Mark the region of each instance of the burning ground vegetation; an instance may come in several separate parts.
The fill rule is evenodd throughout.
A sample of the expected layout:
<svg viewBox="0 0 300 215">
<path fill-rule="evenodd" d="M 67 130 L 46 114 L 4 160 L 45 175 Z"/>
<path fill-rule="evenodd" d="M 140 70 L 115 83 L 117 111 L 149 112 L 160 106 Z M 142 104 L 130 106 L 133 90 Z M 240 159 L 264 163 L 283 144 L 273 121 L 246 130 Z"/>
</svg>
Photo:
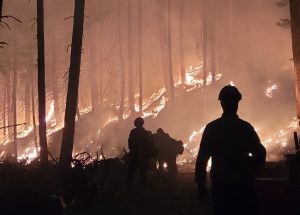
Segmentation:
<svg viewBox="0 0 300 215">
<path fill-rule="evenodd" d="M 221 111 L 217 99 L 218 92 L 225 84 L 238 85 L 238 82 L 230 80 L 220 74 L 216 74 L 216 83 L 212 84 L 212 77 L 209 73 L 205 87 L 201 75 L 202 64 L 186 70 L 187 80 L 184 86 L 181 82 L 176 82 L 176 100 L 171 102 L 164 87 L 157 89 L 143 101 L 142 115 L 136 105 L 136 113 L 130 113 L 127 104 L 122 120 L 118 121 L 119 104 L 107 104 L 103 111 L 105 114 L 95 120 L 95 116 L 91 114 L 91 106 L 80 110 L 81 115 L 77 119 L 72 168 L 67 170 L 61 170 L 58 166 L 60 145 L 63 125 L 56 125 L 55 119 L 53 115 L 53 102 L 50 103 L 46 120 L 48 125 L 49 154 L 50 164 L 47 169 L 39 169 L 39 148 L 34 146 L 32 126 L 25 130 L 20 130 L 18 134 L 19 153 L 17 161 L 7 153 L 12 143 L 7 140 L 2 140 L 1 147 L 1 163 L 0 174 L 2 175 L 0 183 L 3 189 L 2 194 L 12 197 L 2 200 L 13 208 L 12 203 L 9 203 L 9 199 L 15 199 L 12 195 L 41 201 L 41 207 L 36 207 L 25 201 L 20 207 L 30 210 L 35 207 L 35 211 L 43 210 L 49 206 L 49 214 L 58 214 L 63 211 L 70 214 L 87 213 L 87 207 L 98 212 L 103 210 L 103 214 L 111 214 L 116 211 L 120 212 L 130 204 L 134 202 L 145 206 L 153 204 L 158 205 L 152 213 L 163 214 L 167 211 L 181 211 L 192 208 L 195 213 L 200 212 L 210 214 L 208 207 L 200 206 L 196 199 L 195 186 L 192 182 L 195 161 L 199 148 L 199 143 L 206 123 L 220 115 Z M 127 196 L 128 192 L 124 187 L 127 163 L 127 139 L 134 120 L 138 116 L 142 116 L 145 120 L 145 128 L 153 132 L 158 128 L 162 128 L 174 138 L 184 142 L 184 153 L 177 157 L 177 164 L 181 173 L 176 183 L 177 189 L 170 188 L 166 173 L 158 174 L 155 163 L 148 175 L 152 188 L 145 193 L 136 189 L 130 197 Z M 293 140 L 293 132 L 297 130 L 298 122 L 292 115 L 276 116 L 281 110 L 272 113 L 267 109 L 259 115 L 253 114 L 256 118 L 252 116 L 241 116 L 252 123 L 259 135 L 263 144 L 267 148 L 269 161 L 280 161 L 284 159 L 284 155 L 296 152 Z M 282 99 L 279 95 L 283 87 L 278 81 L 267 81 L 257 99 L 266 106 L 280 107 Z M 171 205 L 165 202 L 157 203 L 157 198 L 153 197 L 159 193 L 168 199 L 172 197 L 174 201 Z M 253 106 L 241 106 L 240 112 L 248 113 Z M 272 122 L 277 119 L 280 123 L 276 126 L 261 122 Z M 125 202 L 112 206 L 111 202 L 118 200 Z M 132 208 L 140 213 L 144 210 L 142 207 Z M 279 167 L 276 176 L 285 174 Z M 180 195 L 187 190 L 193 196 Z M 141 195 L 149 200 L 140 202 Z M 249 103 L 246 95 L 242 102 Z M 262 110 L 256 107 L 258 112 Z M 16 193 L 11 192 L 12 188 Z M 164 168 L 168 168 L 165 163 Z M 182 183 L 183 187 L 178 186 Z M 187 179 L 189 183 L 185 184 Z"/>
<path fill-rule="evenodd" d="M 174 138 L 183 141 L 185 149 L 183 154 L 176 159 L 182 170 L 192 170 L 199 147 L 199 143 L 206 124 L 221 115 L 221 109 L 217 99 L 218 92 L 226 84 L 236 85 L 239 89 L 238 84 L 219 73 L 215 77 L 216 82 L 212 84 L 212 76 L 210 72 L 205 82 L 201 78 L 202 64 L 195 66 L 190 66 L 186 71 L 186 83 L 182 84 L 179 78 L 175 84 L 176 100 L 171 102 L 164 86 L 157 89 L 143 101 L 143 109 L 140 113 L 139 105 L 135 105 L 135 113 L 131 113 L 126 102 L 122 121 L 118 119 L 119 104 L 107 102 L 103 109 L 101 116 L 92 115 L 91 106 L 80 109 L 80 117 L 77 116 L 74 150 L 74 156 L 82 152 L 87 152 L 95 159 L 99 159 L 121 157 L 127 149 L 127 139 L 135 117 L 142 116 L 145 120 L 145 128 L 155 133 L 158 128 L 162 128 Z M 275 161 L 284 159 L 284 154 L 294 153 L 293 132 L 297 130 L 297 120 L 290 111 L 294 95 L 290 95 L 290 99 L 286 97 L 286 86 L 278 80 L 269 80 L 256 90 L 255 101 L 247 98 L 248 94 L 244 95 L 239 112 L 242 118 L 252 123 L 268 153 L 267 160 Z M 31 125 L 18 131 L 18 161 L 28 164 L 39 157 L 39 147 L 35 146 L 33 138 L 33 129 Z M 52 100 L 48 107 L 48 112 L 46 117 L 48 142 L 51 160 L 58 160 L 59 155 L 63 124 L 56 124 L 54 114 L 54 105 Z M 12 142 L 8 139 L 2 139 L 0 157 L 4 160 L 14 159 L 8 153 L 11 149 Z M 135 94 L 137 104 L 139 94 Z M 283 83 L 288 82 L 283 79 Z"/>
</svg>

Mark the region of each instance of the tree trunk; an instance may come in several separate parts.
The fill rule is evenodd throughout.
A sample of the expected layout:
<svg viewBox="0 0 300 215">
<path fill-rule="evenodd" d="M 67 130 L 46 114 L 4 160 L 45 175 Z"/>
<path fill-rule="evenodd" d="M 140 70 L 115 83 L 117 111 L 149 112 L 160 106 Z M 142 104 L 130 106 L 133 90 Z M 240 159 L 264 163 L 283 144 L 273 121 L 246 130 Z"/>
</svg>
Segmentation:
<svg viewBox="0 0 300 215">
<path fill-rule="evenodd" d="M 184 11 L 183 0 L 180 0 L 180 17 L 179 34 L 179 43 L 180 61 L 180 72 L 182 85 L 184 86 L 186 81 L 185 67 L 184 50 L 184 34 L 183 23 Z"/>
<path fill-rule="evenodd" d="M 0 20 L 1 22 L 2 14 L 3 4 L 3 0 L 0 0 Z"/>
<path fill-rule="evenodd" d="M 65 113 L 64 125 L 61 149 L 60 158 L 60 165 L 65 167 L 69 167 L 71 162 L 72 156 L 74 138 L 75 128 L 75 124 L 76 110 L 78 106 L 78 94 L 80 73 L 81 57 L 82 44 L 83 30 L 84 16 L 85 0 L 75 0 L 74 20 L 73 29 L 71 51 L 71 56 L 70 63 L 68 87 L 66 104 Z"/>
<path fill-rule="evenodd" d="M 7 114 L 6 116 L 7 108 L 7 102 L 6 104 L 7 98 L 7 78 L 5 77 L 4 87 L 3 94 L 4 94 L 3 99 L 3 125 L 2 123 L 3 129 L 3 136 L 6 140 L 6 130 L 8 130 L 4 127 L 6 127 L 6 120 Z"/>
<path fill-rule="evenodd" d="M 17 106 L 16 104 L 17 98 L 16 94 L 17 90 L 17 78 L 16 63 L 16 59 L 15 61 L 16 56 L 14 56 L 13 64 L 13 82 L 12 101 L 13 119 L 13 139 L 14 145 L 13 152 L 16 159 L 18 156 L 17 135 Z M 15 55 L 15 51 L 14 49 L 14 53 Z"/>
<path fill-rule="evenodd" d="M 121 18 L 120 11 L 121 13 L 120 4 L 120 0 L 118 0 L 117 4 L 118 16 L 118 36 L 119 44 L 120 62 L 121 82 L 121 91 L 120 102 L 119 117 L 119 121 L 123 119 L 124 107 L 125 89 L 125 80 L 124 63 L 122 49 L 122 42 L 121 22 Z"/>
<path fill-rule="evenodd" d="M 89 29 L 90 31 L 90 38 L 89 56 L 90 54 L 89 61 L 89 76 L 90 82 L 91 98 L 92 108 L 92 112 L 97 115 L 99 112 L 99 105 L 98 100 L 99 102 L 98 93 L 98 85 L 97 87 L 98 77 L 96 71 L 96 66 L 95 68 L 96 63 L 95 56 L 96 55 L 95 50 L 97 47 L 94 42 L 94 38 L 93 33 L 91 30 L 93 29 L 91 25 Z"/>
<path fill-rule="evenodd" d="M 13 118 L 12 114 L 13 110 L 12 107 L 12 101 L 11 80 L 11 74 L 9 71 L 7 74 L 7 123 L 8 125 L 12 125 L 13 123 Z M 10 127 L 6 130 L 8 131 L 8 136 L 10 142 L 13 135 L 13 129 L 14 128 Z"/>
<path fill-rule="evenodd" d="M 166 91 L 169 94 L 171 90 L 170 91 L 168 71 L 168 67 L 166 62 L 168 61 L 167 54 L 168 56 L 167 48 L 168 50 L 167 41 L 167 32 L 166 28 L 167 24 L 166 25 L 165 8 L 165 2 L 167 1 L 156 0 L 156 8 L 157 6 L 156 12 L 157 10 L 156 16 L 157 24 L 159 32 L 159 40 L 160 48 L 161 62 L 163 78 L 164 83 Z"/>
<path fill-rule="evenodd" d="M 210 31 L 209 33 L 210 39 L 210 59 L 211 67 L 212 83 L 215 83 L 216 67 L 216 53 L 217 55 L 216 48 L 216 20 L 214 11 L 217 10 L 217 7 L 215 7 L 214 2 L 216 1 L 212 0 L 209 3 L 210 6 L 208 10 L 210 11 L 210 23 L 209 27 Z"/>
<path fill-rule="evenodd" d="M 138 48 L 139 52 L 138 59 L 138 65 L 139 83 L 139 112 L 141 113 L 143 110 L 143 80 L 142 63 L 142 15 L 141 0 L 139 0 L 138 3 Z"/>
<path fill-rule="evenodd" d="M 171 0 L 168 0 L 168 41 L 167 39 L 168 47 L 168 71 L 170 86 L 170 94 L 171 100 L 174 100 L 174 86 L 173 73 L 172 50 L 172 44 L 171 27 L 172 23 L 171 14 Z"/>
<path fill-rule="evenodd" d="M 35 90 L 34 85 L 34 73 L 35 72 L 31 71 L 31 89 L 30 87 L 31 93 L 31 101 L 32 117 L 33 134 L 34 142 L 36 150 L 37 149 L 38 149 L 37 132 L 36 120 L 35 109 L 35 97 L 34 88 Z"/>
<path fill-rule="evenodd" d="M 41 164 L 44 166 L 48 164 L 48 151 L 47 147 L 46 126 L 46 107 L 45 102 L 46 104 L 45 97 L 45 61 L 44 38 L 44 4 L 43 0 L 37 0 L 37 35 L 38 57 L 38 88 L 39 118 L 39 134 L 40 150 L 40 154 Z"/>
<path fill-rule="evenodd" d="M 98 97 L 99 101 L 98 101 L 100 110 L 102 108 L 103 92 L 102 87 L 103 89 L 103 59 L 104 39 L 102 22 L 103 22 L 103 11 L 104 4 L 103 0 L 100 0 L 100 6 L 99 10 L 100 24 L 98 24 L 98 27 L 100 36 L 98 44 L 99 44 L 99 57 L 100 55 L 99 65 L 98 76 L 99 74 L 98 89 Z"/>
<path fill-rule="evenodd" d="M 206 78 L 207 78 L 208 60 L 208 45 L 207 28 L 207 9 L 206 5 L 205 0 L 202 0 L 202 32 L 203 50 L 203 86 L 205 87 L 207 84 Z"/>
<path fill-rule="evenodd" d="M 296 83 L 296 98 L 297 114 L 297 118 L 300 119 L 300 1 L 296 0 L 289 0 L 290 6 L 291 25 L 292 39 L 293 58 Z"/>
<path fill-rule="evenodd" d="M 52 42 L 52 46 L 51 55 L 52 53 L 51 60 L 52 60 L 51 65 L 51 78 L 52 92 L 52 96 L 54 103 L 54 110 L 56 125 L 59 125 L 61 121 L 61 115 L 59 105 L 59 94 L 57 88 L 58 84 L 57 83 L 56 67 L 56 61 L 57 59 L 55 51 L 57 46 L 56 41 L 56 28 L 52 34 L 53 35 Z"/>
<path fill-rule="evenodd" d="M 132 45 L 132 28 L 131 9 L 131 0 L 128 0 L 128 96 L 129 108 L 132 115 L 135 111 L 135 107 L 134 88 L 133 77 L 132 64 L 132 54 L 133 50 Z"/>
<path fill-rule="evenodd" d="M 30 124 L 30 119 L 31 115 L 30 110 L 30 73 L 28 70 L 26 71 L 25 84 L 24 98 L 25 108 L 25 124 L 26 122 L 25 126 L 26 130 L 29 126 Z"/>
</svg>

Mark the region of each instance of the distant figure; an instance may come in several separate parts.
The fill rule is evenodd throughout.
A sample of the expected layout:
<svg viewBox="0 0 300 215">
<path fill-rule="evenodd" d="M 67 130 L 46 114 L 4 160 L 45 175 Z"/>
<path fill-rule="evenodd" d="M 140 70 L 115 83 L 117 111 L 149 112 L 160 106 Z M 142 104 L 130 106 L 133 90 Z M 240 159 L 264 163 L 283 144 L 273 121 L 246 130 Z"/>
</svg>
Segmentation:
<svg viewBox="0 0 300 215">
<path fill-rule="evenodd" d="M 157 153 L 157 159 L 159 166 L 159 171 L 163 171 L 164 167 L 164 163 L 166 163 L 168 176 L 172 179 L 176 178 L 177 174 L 177 168 L 176 159 L 177 155 L 182 154 L 183 152 L 183 145 L 182 141 L 177 141 L 169 136 L 169 134 L 165 133 L 162 128 L 158 128 L 160 129 L 157 129 L 157 133 L 153 134 L 154 144 L 155 149 L 156 147 Z"/>
<path fill-rule="evenodd" d="M 128 143 L 129 151 L 129 162 L 127 180 L 127 184 L 130 188 L 131 187 L 133 186 L 136 173 L 139 169 L 140 173 L 140 183 L 145 186 L 146 180 L 146 173 L 148 168 L 148 164 L 149 160 L 152 155 L 154 150 L 152 138 L 152 134 L 150 131 L 146 131 L 144 127 L 143 128 L 144 120 L 140 117 L 139 117 L 135 119 L 134 124 L 136 128 L 132 129 L 129 135 Z"/>
<path fill-rule="evenodd" d="M 221 117 L 209 123 L 204 130 L 196 163 L 195 172 L 195 179 L 198 184 L 199 197 L 205 200 L 207 196 L 206 185 L 206 170 L 208 161 L 211 156 L 212 164 L 210 173 L 212 182 L 212 195 L 214 214 L 217 215 L 234 215 L 257 214 L 257 207 L 253 185 L 255 173 L 264 165 L 266 157 L 266 151 L 253 127 L 247 122 L 240 119 L 237 114 L 238 104 L 242 97 L 240 93 L 236 87 L 228 85 L 223 88 L 220 92 L 219 97 L 220 102 L 223 109 L 223 113 Z"/>
</svg>

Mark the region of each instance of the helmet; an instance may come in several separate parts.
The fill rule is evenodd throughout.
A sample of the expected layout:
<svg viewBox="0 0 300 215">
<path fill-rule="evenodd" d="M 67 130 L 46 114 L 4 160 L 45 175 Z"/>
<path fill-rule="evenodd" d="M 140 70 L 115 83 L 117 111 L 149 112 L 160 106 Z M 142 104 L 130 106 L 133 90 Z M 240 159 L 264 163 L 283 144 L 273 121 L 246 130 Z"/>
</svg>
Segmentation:
<svg viewBox="0 0 300 215">
<path fill-rule="evenodd" d="M 223 101 L 234 101 L 238 102 L 242 99 L 242 95 L 241 94 L 235 86 L 228 85 L 224 87 L 223 87 L 220 92 L 219 95 L 218 100 Z"/>
<path fill-rule="evenodd" d="M 142 127 L 144 123 L 144 122 L 143 118 L 139 117 L 135 119 L 134 124 L 136 127 Z"/>
</svg>

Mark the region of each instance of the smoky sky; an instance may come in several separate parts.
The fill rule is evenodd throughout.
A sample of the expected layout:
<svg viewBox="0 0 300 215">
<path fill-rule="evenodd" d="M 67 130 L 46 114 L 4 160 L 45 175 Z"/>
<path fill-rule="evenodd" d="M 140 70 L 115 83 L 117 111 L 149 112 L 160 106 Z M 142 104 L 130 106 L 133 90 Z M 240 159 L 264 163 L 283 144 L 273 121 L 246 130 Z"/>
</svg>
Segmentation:
<svg viewBox="0 0 300 215">
<path fill-rule="evenodd" d="M 282 125 L 295 115 L 291 40 L 290 29 L 277 26 L 276 22 L 281 18 L 289 18 L 289 7 L 277 7 L 274 0 L 214 0 L 206 1 L 209 6 L 204 10 L 202 0 L 183 0 L 183 20 L 185 68 L 198 65 L 202 62 L 203 52 L 202 48 L 203 14 L 207 14 L 208 23 L 214 23 L 215 29 L 216 50 L 218 63 L 217 72 L 222 74 L 222 84 L 228 84 L 230 80 L 239 88 L 243 95 L 243 99 L 240 106 L 240 115 L 270 129 L 275 126 L 273 121 L 266 122 L 257 112 L 268 113 L 271 105 L 274 117 L 275 124 Z M 119 103 L 120 91 L 120 54 L 124 57 L 124 67 L 126 74 L 128 69 L 128 0 L 86 0 L 83 47 L 79 96 L 79 107 L 84 108 L 91 105 L 90 92 L 91 79 L 102 77 L 102 92 L 104 98 L 115 103 Z M 18 73 L 18 83 L 17 96 L 22 106 L 24 98 L 24 82 L 22 78 L 28 75 L 28 71 L 36 71 L 36 26 L 34 18 L 36 17 L 36 2 L 28 0 L 4 0 L 3 15 L 11 15 L 21 19 L 22 24 L 10 19 L 6 21 L 11 29 L 1 27 L 1 40 L 9 44 L 0 50 L 2 74 L 8 74 L 14 67 Z M 45 44 L 47 108 L 51 101 L 51 92 L 53 85 L 59 89 L 59 100 L 62 111 L 64 109 L 67 83 L 67 74 L 69 66 L 71 40 L 72 36 L 74 1 L 70 0 L 45 0 L 44 6 L 45 24 Z M 165 62 L 161 56 L 161 50 L 160 31 L 166 29 L 166 1 L 160 0 L 142 0 L 142 53 L 143 87 L 146 96 L 150 96 L 153 91 L 163 85 L 163 71 Z M 178 81 L 180 72 L 179 49 L 179 28 L 180 0 L 171 0 L 171 37 L 174 80 Z M 132 40 L 132 50 L 135 93 L 138 91 L 138 70 L 137 66 L 138 46 L 138 0 L 131 0 Z M 221 87 L 218 85 L 209 95 L 212 102 L 205 109 L 207 113 L 206 121 L 217 117 L 221 112 L 217 99 L 217 94 Z M 275 100 L 267 100 L 263 94 L 269 82 L 278 84 L 278 94 L 274 96 Z M 56 83 L 51 82 L 52 70 L 56 70 Z M 188 108 L 194 105 L 192 101 L 181 108 Z M 20 111 L 18 121 L 23 121 L 23 115 Z M 169 125 L 169 130 L 175 133 L 176 129 Z M 120 19 L 121 35 L 119 34 L 118 23 Z M 117 9 L 118 1 L 120 5 L 120 14 Z M 120 52 L 119 35 L 122 43 Z M 181 110 L 173 110 L 175 114 Z"/>
</svg>

